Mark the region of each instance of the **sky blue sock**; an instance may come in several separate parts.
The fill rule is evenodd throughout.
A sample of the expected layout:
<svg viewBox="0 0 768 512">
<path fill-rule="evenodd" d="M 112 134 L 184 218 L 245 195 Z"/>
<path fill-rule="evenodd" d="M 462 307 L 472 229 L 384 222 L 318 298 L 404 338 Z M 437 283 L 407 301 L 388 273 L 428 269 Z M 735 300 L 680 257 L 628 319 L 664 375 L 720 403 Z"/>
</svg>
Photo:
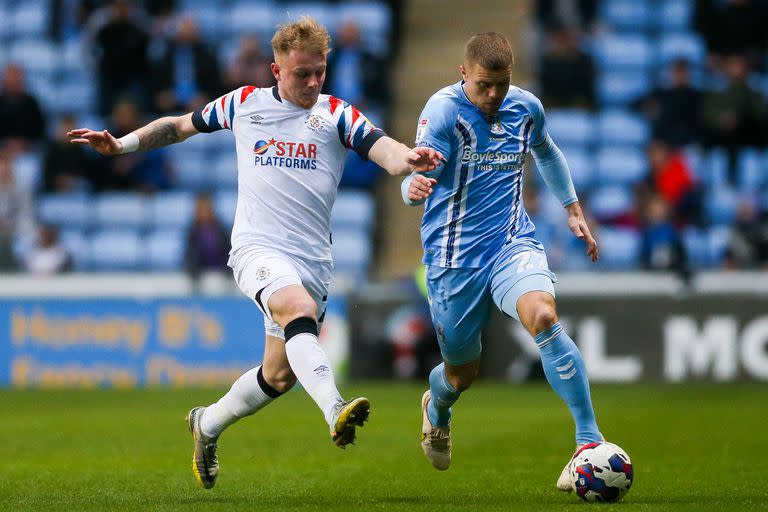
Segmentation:
<svg viewBox="0 0 768 512">
<path fill-rule="evenodd" d="M 573 417 L 576 427 L 576 443 L 582 444 L 603 439 L 597 426 L 590 396 L 588 377 L 582 357 L 577 347 L 558 322 L 548 329 L 536 335 L 535 340 L 540 349 L 542 365 L 547 379 L 551 386 L 556 392 L 567 404 Z"/>
<path fill-rule="evenodd" d="M 451 418 L 451 407 L 458 399 L 461 393 L 459 392 L 449 383 L 445 374 L 445 364 L 441 363 L 431 371 L 429 378 L 431 397 L 427 407 L 428 416 L 433 425 L 444 428 L 448 426 Z"/>
</svg>

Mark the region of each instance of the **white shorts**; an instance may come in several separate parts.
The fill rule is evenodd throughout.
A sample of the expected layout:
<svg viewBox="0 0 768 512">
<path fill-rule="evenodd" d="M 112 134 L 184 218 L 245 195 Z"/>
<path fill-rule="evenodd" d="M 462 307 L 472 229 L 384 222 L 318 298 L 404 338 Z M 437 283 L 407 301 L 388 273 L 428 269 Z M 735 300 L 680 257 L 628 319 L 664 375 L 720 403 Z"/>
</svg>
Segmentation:
<svg viewBox="0 0 768 512">
<path fill-rule="evenodd" d="M 255 302 L 264 315 L 265 328 L 268 335 L 285 339 L 284 331 L 272 318 L 268 305 L 271 295 L 280 289 L 292 285 L 302 285 L 317 304 L 318 330 L 324 318 L 328 292 L 331 282 L 332 264 L 307 260 L 270 249 L 260 249 L 250 254 L 247 261 L 241 265 L 235 265 L 233 272 L 236 283 L 245 295 Z"/>
</svg>

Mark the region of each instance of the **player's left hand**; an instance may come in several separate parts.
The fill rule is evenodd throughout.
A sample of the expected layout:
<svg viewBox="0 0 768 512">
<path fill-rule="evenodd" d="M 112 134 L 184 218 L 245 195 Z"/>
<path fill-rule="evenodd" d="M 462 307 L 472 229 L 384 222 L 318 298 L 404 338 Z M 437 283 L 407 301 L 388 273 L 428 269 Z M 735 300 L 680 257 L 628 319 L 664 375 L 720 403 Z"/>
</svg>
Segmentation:
<svg viewBox="0 0 768 512">
<path fill-rule="evenodd" d="M 413 171 L 418 172 L 426 172 L 434 170 L 443 162 L 445 162 L 445 159 L 441 153 L 433 148 L 425 147 L 417 147 L 410 150 L 406 156 L 406 161 Z"/>
<path fill-rule="evenodd" d="M 592 235 L 578 201 L 567 206 L 568 216 L 568 225 L 571 231 L 580 239 L 584 240 L 587 245 L 587 253 L 590 257 L 592 262 L 599 260 L 599 249 L 596 241 Z"/>
</svg>

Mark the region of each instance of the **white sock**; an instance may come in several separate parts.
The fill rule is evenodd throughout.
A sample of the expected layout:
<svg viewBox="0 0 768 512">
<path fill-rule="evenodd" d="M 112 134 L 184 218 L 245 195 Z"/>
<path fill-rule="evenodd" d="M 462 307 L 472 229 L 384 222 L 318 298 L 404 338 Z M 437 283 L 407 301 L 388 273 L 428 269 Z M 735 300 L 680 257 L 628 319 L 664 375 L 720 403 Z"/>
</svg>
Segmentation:
<svg viewBox="0 0 768 512">
<path fill-rule="evenodd" d="M 336 387 L 334 378 L 327 355 L 318 342 L 317 336 L 309 333 L 302 333 L 293 336 L 286 344 L 286 354 L 292 370 L 300 383 L 317 404 L 323 413 L 327 423 L 333 429 L 332 421 L 333 405 L 343 400 Z"/>
<path fill-rule="evenodd" d="M 259 381 L 260 366 L 250 370 L 237 379 L 227 393 L 215 403 L 206 408 L 201 419 L 201 430 L 206 437 L 217 437 L 229 426 L 244 417 L 254 414 L 274 400 L 277 396 L 271 396 L 266 393 L 274 394 L 278 393 L 264 382 L 268 389 L 264 390 Z"/>
</svg>

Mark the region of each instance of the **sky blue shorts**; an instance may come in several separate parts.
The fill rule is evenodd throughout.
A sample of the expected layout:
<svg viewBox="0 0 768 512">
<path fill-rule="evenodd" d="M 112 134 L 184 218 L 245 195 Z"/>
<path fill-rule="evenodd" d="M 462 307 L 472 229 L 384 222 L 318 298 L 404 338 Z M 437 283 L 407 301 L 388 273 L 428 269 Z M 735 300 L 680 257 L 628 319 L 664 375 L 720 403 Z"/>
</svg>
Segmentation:
<svg viewBox="0 0 768 512">
<path fill-rule="evenodd" d="M 504 246 L 497 256 L 482 268 L 448 268 L 433 266 L 427 268 L 427 283 L 431 313 L 443 359 L 450 365 L 462 365 L 477 360 L 482 352 L 481 331 L 487 320 L 492 302 L 502 311 L 502 302 L 507 294 L 512 293 L 513 300 L 506 300 L 510 304 L 516 304 L 520 296 L 531 291 L 545 291 L 554 296 L 555 275 L 549 269 L 543 246 L 533 238 L 514 239 Z M 519 320 L 517 312 L 516 310 L 502 312 Z"/>
</svg>

